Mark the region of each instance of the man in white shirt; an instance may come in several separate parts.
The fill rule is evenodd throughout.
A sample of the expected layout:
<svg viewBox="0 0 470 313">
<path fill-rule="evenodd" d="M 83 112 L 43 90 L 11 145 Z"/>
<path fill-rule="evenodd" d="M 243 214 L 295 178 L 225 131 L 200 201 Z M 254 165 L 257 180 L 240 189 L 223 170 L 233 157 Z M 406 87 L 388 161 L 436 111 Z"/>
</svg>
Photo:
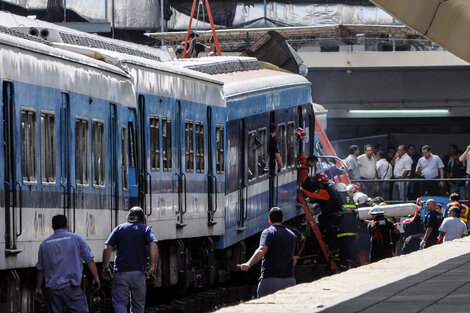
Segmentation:
<svg viewBox="0 0 470 313">
<path fill-rule="evenodd" d="M 376 168 L 376 160 L 373 156 L 373 150 L 372 145 L 368 144 L 364 146 L 364 154 L 360 155 L 357 159 L 359 167 L 361 179 L 373 179 L 378 178 Z M 365 187 L 366 194 L 370 197 L 374 197 L 374 184 L 375 183 L 371 182 L 362 183 L 366 186 Z"/>
<path fill-rule="evenodd" d="M 417 165 L 416 174 L 423 176 L 426 179 L 434 179 L 439 178 L 444 179 L 444 165 L 440 157 L 431 153 L 431 148 L 428 144 L 422 147 L 422 152 L 423 156 L 418 161 Z M 439 182 L 433 181 L 424 181 L 422 190 L 425 194 L 426 192 L 430 195 L 440 195 L 440 191 L 439 188 L 444 188 L 445 184 L 443 180 Z"/>
<path fill-rule="evenodd" d="M 344 162 L 347 167 L 349 178 L 350 180 L 359 179 L 360 179 L 360 175 L 359 166 L 357 160 L 358 154 L 359 156 L 359 147 L 356 145 L 351 145 L 349 148 L 349 155 L 344 161 Z"/>
<path fill-rule="evenodd" d="M 405 145 L 399 145 L 396 153 L 394 157 L 391 162 L 392 166 L 394 166 L 393 177 L 397 179 L 405 179 L 409 178 L 412 165 L 413 161 L 410 156 L 406 152 Z M 408 182 L 394 182 L 392 196 L 392 200 L 396 200 L 407 201 L 407 190 Z"/>
<path fill-rule="evenodd" d="M 445 242 L 449 241 L 466 236 L 468 234 L 467 227 L 464 222 L 459 219 L 460 208 L 454 206 L 449 209 L 449 217 L 445 218 L 442 223 L 439 229 L 440 232 L 438 242 L 442 241 Z"/>
<path fill-rule="evenodd" d="M 383 151 L 379 151 L 376 155 L 377 162 L 376 165 L 377 174 L 380 179 L 390 179 L 392 175 L 392 167 L 388 162 L 385 157 L 385 152 Z M 388 182 L 382 182 L 381 184 L 380 182 L 379 194 L 383 199 L 388 200 L 390 197 L 390 183 Z"/>
</svg>

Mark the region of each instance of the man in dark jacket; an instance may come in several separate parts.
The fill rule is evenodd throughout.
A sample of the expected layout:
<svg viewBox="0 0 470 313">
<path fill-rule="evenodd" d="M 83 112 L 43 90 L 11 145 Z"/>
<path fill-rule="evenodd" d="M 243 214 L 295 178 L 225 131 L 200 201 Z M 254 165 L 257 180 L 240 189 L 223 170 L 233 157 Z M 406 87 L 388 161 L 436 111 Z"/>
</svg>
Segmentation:
<svg viewBox="0 0 470 313">
<path fill-rule="evenodd" d="M 371 263 L 390 257 L 394 256 L 394 246 L 398 239 L 400 235 L 400 233 L 393 223 L 388 220 L 384 218 L 384 212 L 379 206 L 370 210 L 369 213 L 374 219 L 368 223 L 368 228 L 371 240 L 370 261 Z"/>
</svg>

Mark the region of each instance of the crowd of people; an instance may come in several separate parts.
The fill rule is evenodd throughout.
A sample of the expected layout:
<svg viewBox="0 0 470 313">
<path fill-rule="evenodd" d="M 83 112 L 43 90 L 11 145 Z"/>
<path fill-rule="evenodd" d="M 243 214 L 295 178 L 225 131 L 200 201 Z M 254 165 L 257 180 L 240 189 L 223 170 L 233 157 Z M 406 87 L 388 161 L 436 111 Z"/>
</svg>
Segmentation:
<svg viewBox="0 0 470 313">
<path fill-rule="evenodd" d="M 442 158 L 432 152 L 431 146 L 425 145 L 419 150 L 412 144 L 407 146 L 402 144 L 397 147 L 389 147 L 386 152 L 380 144 L 373 146 L 367 143 L 363 149 L 363 154 L 360 154 L 360 147 L 356 145 L 351 145 L 348 151 L 349 155 L 344 160 L 350 180 L 374 180 L 359 183 L 365 193 L 371 197 L 380 196 L 387 200 L 405 201 L 409 199 L 415 199 L 422 195 L 439 196 L 447 196 L 452 193 L 458 193 L 462 199 L 469 199 L 470 185 L 465 179 L 470 177 L 470 145 L 463 151 L 454 144 L 450 144 L 448 153 Z M 423 179 L 423 181 L 405 181 L 409 179 Z M 450 178 L 454 180 L 444 180 Z M 386 181 L 391 179 L 396 181 Z"/>
</svg>

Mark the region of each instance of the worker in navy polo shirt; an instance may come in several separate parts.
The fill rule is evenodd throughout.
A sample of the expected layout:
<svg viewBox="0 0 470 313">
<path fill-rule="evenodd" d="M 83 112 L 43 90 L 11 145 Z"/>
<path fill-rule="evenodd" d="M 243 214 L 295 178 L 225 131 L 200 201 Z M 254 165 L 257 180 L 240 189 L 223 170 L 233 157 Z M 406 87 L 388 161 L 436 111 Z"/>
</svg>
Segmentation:
<svg viewBox="0 0 470 313">
<path fill-rule="evenodd" d="M 145 275 L 150 275 L 157 269 L 158 252 L 157 240 L 150 227 L 146 226 L 144 211 L 139 207 L 133 207 L 129 212 L 125 223 L 119 225 L 114 229 L 105 243 L 105 247 L 103 253 L 103 277 L 110 278 L 110 271 L 109 264 L 111 255 L 113 248 L 117 249 L 114 266 L 113 297 L 114 313 L 126 313 L 130 294 L 130 312 L 135 313 L 143 313 L 145 305 L 146 282 Z M 146 270 L 146 262 L 147 258 L 146 251 L 148 246 L 150 249 L 150 267 Z"/>
<path fill-rule="evenodd" d="M 52 218 L 52 227 L 55 232 L 41 243 L 38 253 L 36 290 L 35 291 L 36 296 L 42 297 L 42 292 L 41 287 L 43 279 L 45 277 L 46 295 L 46 301 L 49 313 L 64 312 L 66 308 L 70 313 L 82 313 L 89 312 L 86 297 L 81 287 L 83 266 L 83 262 L 86 263 L 93 277 L 93 287 L 97 290 L 100 286 L 99 278 L 93 255 L 89 247 L 82 237 L 77 234 L 68 232 L 68 225 L 66 216 L 62 215 L 57 215 Z"/>
<path fill-rule="evenodd" d="M 260 240 L 260 245 L 251 258 L 245 263 L 236 265 L 243 271 L 248 271 L 251 267 L 262 259 L 261 269 L 261 273 L 257 292 L 259 298 L 273 293 L 279 290 L 294 286 L 296 282 L 294 275 L 294 267 L 297 261 L 298 253 L 297 239 L 294 233 L 282 225 L 284 221 L 283 217 L 283 213 L 281 209 L 277 207 L 273 207 L 269 213 L 269 222 L 271 226 L 262 232 Z"/>
</svg>

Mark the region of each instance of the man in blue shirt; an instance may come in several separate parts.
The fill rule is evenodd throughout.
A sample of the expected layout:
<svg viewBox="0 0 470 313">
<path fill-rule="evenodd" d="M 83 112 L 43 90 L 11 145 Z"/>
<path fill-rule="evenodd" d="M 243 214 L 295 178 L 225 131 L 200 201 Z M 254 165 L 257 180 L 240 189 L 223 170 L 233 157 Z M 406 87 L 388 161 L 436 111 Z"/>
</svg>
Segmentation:
<svg viewBox="0 0 470 313">
<path fill-rule="evenodd" d="M 145 216 L 143 210 L 139 207 L 133 207 L 129 212 L 127 218 L 127 222 L 119 225 L 114 229 L 105 243 L 105 247 L 103 253 L 103 277 L 110 276 L 109 262 L 113 248 L 117 249 L 114 266 L 113 298 L 114 310 L 115 313 L 127 313 L 127 307 L 129 300 L 129 293 L 131 298 L 131 305 L 130 312 L 137 313 L 143 313 L 145 305 L 146 282 L 145 275 L 150 275 L 157 269 L 158 255 L 158 251 L 157 240 L 150 227 L 145 225 Z M 148 246 L 150 249 L 150 268 L 146 269 L 146 261 L 147 257 L 146 252 Z"/>
<path fill-rule="evenodd" d="M 38 297 L 42 296 L 41 284 L 45 277 L 46 294 L 46 300 L 49 313 L 64 312 L 66 308 L 71 312 L 83 313 L 88 311 L 88 306 L 85 294 L 80 287 L 82 278 L 83 262 L 86 263 L 93 277 L 93 285 L 96 291 L 100 286 L 99 278 L 93 255 L 87 243 L 77 234 L 68 232 L 68 225 L 66 216 L 62 215 L 57 215 L 52 218 L 52 227 L 55 233 L 44 240 L 40 246 L 38 253 L 37 272 L 37 279 L 35 292 Z"/>
<path fill-rule="evenodd" d="M 248 271 L 251 267 L 262 259 L 261 269 L 261 273 L 257 292 L 259 298 L 273 293 L 279 290 L 294 286 L 296 282 L 294 275 L 294 267 L 297 261 L 298 253 L 297 239 L 294 233 L 282 225 L 284 221 L 283 217 L 283 213 L 281 209 L 277 207 L 273 207 L 269 213 L 269 222 L 271 226 L 262 232 L 260 240 L 260 245 L 251 258 L 245 263 L 236 265 L 243 271 Z"/>
</svg>

